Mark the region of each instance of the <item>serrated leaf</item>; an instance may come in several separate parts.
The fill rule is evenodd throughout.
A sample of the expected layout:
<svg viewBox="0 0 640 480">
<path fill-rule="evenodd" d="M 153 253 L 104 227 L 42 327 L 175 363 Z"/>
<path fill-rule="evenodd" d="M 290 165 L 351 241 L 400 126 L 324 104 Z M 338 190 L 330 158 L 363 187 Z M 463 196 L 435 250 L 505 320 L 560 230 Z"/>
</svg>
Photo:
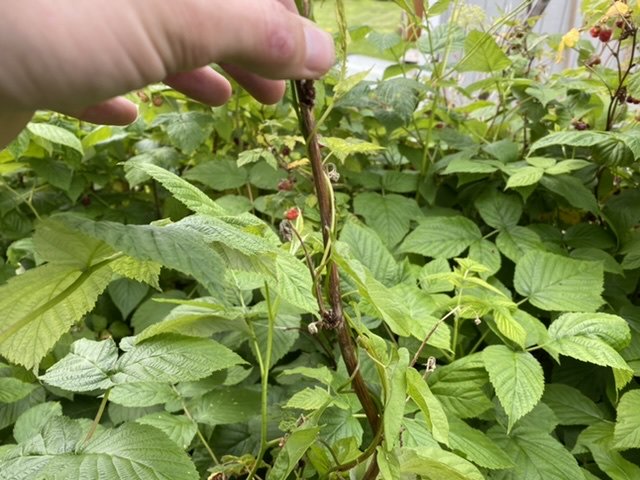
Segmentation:
<svg viewBox="0 0 640 480">
<path fill-rule="evenodd" d="M 162 334 L 138 344 L 120 357 L 116 365 L 117 374 L 113 377 L 116 383 L 137 381 L 164 382 L 176 383 L 182 381 L 196 380 L 207 376 L 214 371 L 225 369 L 245 362 L 240 356 L 217 342 L 209 339 L 182 336 L 173 334 Z"/>
<path fill-rule="evenodd" d="M 260 415 L 260 400 L 261 396 L 259 391 L 236 387 L 230 387 L 215 390 L 201 397 L 188 402 L 188 406 L 194 419 L 199 423 L 204 423 L 213 426 L 227 424 L 234 424 L 239 422 L 243 422 L 256 415 Z"/>
<path fill-rule="evenodd" d="M 317 380 L 326 385 L 331 385 L 333 379 L 333 375 L 329 369 L 325 366 L 315 368 L 307 367 L 297 367 L 289 369 L 282 371 L 281 376 L 300 375 Z"/>
<path fill-rule="evenodd" d="M 118 357 L 118 349 L 113 340 L 109 339 L 99 342 L 86 339 L 78 339 L 71 347 L 69 354 L 49 369 L 40 379 L 50 385 L 70 391 L 77 392 L 84 392 L 96 390 L 106 390 L 113 385 L 111 375 L 115 368 Z"/>
<path fill-rule="evenodd" d="M 633 390 L 625 393 L 621 398 L 617 408 L 617 416 L 614 434 L 614 447 L 621 450 L 635 448 L 640 448 L 640 390 Z"/>
<path fill-rule="evenodd" d="M 109 401 L 126 407 L 147 407 L 155 405 L 167 403 L 171 401 L 179 400 L 179 396 L 168 383 L 151 382 L 135 382 L 116 385 L 110 390 Z"/>
<path fill-rule="evenodd" d="M 409 351 L 405 348 L 400 348 L 385 372 L 388 379 L 388 388 L 386 392 L 385 399 L 383 421 L 384 446 L 387 451 L 391 451 L 398 444 L 406 400 L 407 383 L 406 379 L 409 366 Z"/>
<path fill-rule="evenodd" d="M 0 354 L 12 362 L 20 364 L 30 369 L 36 366 L 55 344 L 59 338 L 93 308 L 98 297 L 111 281 L 112 273 L 107 260 L 82 271 L 71 267 L 48 264 L 28 271 L 22 275 L 13 278 L 0 288 L 0 311 L 4 313 L 0 319 Z"/>
<path fill-rule="evenodd" d="M 125 170 L 134 168 L 140 170 L 162 184 L 176 199 L 182 203 L 193 212 L 208 215 L 217 216 L 226 214 L 225 210 L 203 192 L 180 177 L 162 168 L 151 163 L 125 163 Z"/>
<path fill-rule="evenodd" d="M 400 452 L 400 465 L 402 473 L 407 474 L 416 474 L 425 480 L 438 480 L 442 479 L 451 480 L 484 480 L 485 478 L 479 470 L 470 462 L 455 454 L 438 448 L 427 447 L 412 449 L 406 449 Z"/>
<path fill-rule="evenodd" d="M 320 429 L 317 427 L 311 427 L 296 430 L 287 436 L 285 445 L 275 459 L 272 468 L 268 471 L 267 480 L 286 480 L 295 467 L 296 468 L 301 458 L 318 437 Z"/>
<path fill-rule="evenodd" d="M 499 271 L 501 266 L 501 255 L 496 245 L 492 242 L 486 239 L 482 239 L 471 244 L 469 248 L 468 259 L 472 260 L 487 268 L 486 270 L 480 273 L 480 276 L 485 279 L 493 275 Z"/>
<path fill-rule="evenodd" d="M 151 426 L 161 431 L 181 449 L 187 450 L 197 432 L 197 425 L 187 417 L 183 415 L 174 415 L 168 412 L 160 412 L 144 416 L 135 420 L 136 423 Z"/>
<path fill-rule="evenodd" d="M 526 166 L 514 171 L 510 176 L 506 184 L 506 188 L 512 188 L 523 187 L 536 184 L 541 180 L 544 174 L 544 169 L 531 166 Z"/>
<path fill-rule="evenodd" d="M 84 151 L 80 140 L 70 131 L 56 125 L 41 123 L 29 123 L 27 126 L 27 130 L 34 135 L 45 139 L 52 143 L 69 147 L 83 155 Z"/>
<path fill-rule="evenodd" d="M 184 179 L 196 181 L 213 189 L 218 191 L 232 189 L 241 187 L 249 182 L 249 176 L 247 171 L 238 167 L 236 161 L 232 160 L 221 159 L 206 162 L 197 165 L 183 174 Z"/>
<path fill-rule="evenodd" d="M 544 187 L 565 199 L 570 205 L 579 209 L 595 213 L 599 213 L 599 208 L 597 200 L 593 192 L 586 187 L 583 182 L 574 176 L 566 175 L 560 175 L 551 177 L 543 177 L 540 182 Z"/>
<path fill-rule="evenodd" d="M 465 422 L 453 416 L 448 418 L 450 427 L 449 434 L 450 445 L 452 449 L 462 452 L 467 459 L 482 467 L 494 470 L 510 468 L 514 466 L 513 462 L 506 453 L 498 446 L 485 434 L 481 431 L 471 427 Z"/>
<path fill-rule="evenodd" d="M 82 427 L 78 421 L 72 421 L 63 417 L 55 417 L 44 428 L 40 434 L 26 443 L 15 448 L 0 458 L 0 468 L 4 476 L 13 480 L 25 480 L 35 478 L 45 478 L 49 480 L 62 480 L 72 478 L 100 478 L 100 480 L 120 480 L 124 477 L 139 480 L 157 480 L 167 478 L 174 480 L 197 480 L 199 476 L 189 457 L 160 431 L 150 426 L 128 423 L 116 429 L 99 429 L 91 440 L 85 447 Z"/>
<path fill-rule="evenodd" d="M 7 404 L 16 402 L 28 396 L 37 386 L 37 384 L 26 383 L 16 378 L 8 377 L 6 378 L 0 378 L 0 403 L 4 403 Z"/>
<path fill-rule="evenodd" d="M 531 304 L 543 310 L 560 311 L 594 311 L 602 305 L 603 301 L 600 295 L 603 289 L 603 269 L 600 263 L 576 260 L 558 255 L 544 252 L 528 252 L 516 265 L 514 284 L 516 290 L 528 299 Z"/>
<path fill-rule="evenodd" d="M 428 425 L 435 440 L 441 443 L 449 445 L 449 424 L 443 408 L 440 402 L 432 392 L 428 385 L 419 373 L 413 367 L 406 370 L 407 390 L 407 394 L 416 404 L 420 409 L 427 420 Z"/>
<path fill-rule="evenodd" d="M 489 377 L 497 396 L 509 419 L 509 430 L 513 427 L 516 421 L 532 410 L 541 399 L 544 388 L 544 377 L 542 367 L 534 357 L 528 352 L 516 352 L 503 345 L 493 345 L 484 349 L 482 355 Z"/>
<path fill-rule="evenodd" d="M 575 449 L 580 449 L 587 447 L 596 463 L 601 470 L 613 480 L 634 480 L 640 477 L 640 467 L 635 463 L 629 461 L 614 449 L 614 425 L 610 422 L 600 422 L 588 427 L 580 433 Z"/>
<path fill-rule="evenodd" d="M 558 145 L 564 145 L 574 147 L 591 147 L 605 142 L 610 138 L 610 134 L 607 132 L 589 131 L 568 131 L 566 132 L 557 132 L 547 135 L 535 142 L 531 147 L 530 151 L 533 152 L 540 149 Z"/>
<path fill-rule="evenodd" d="M 465 217 L 458 216 L 454 217 L 428 217 L 422 220 L 416 229 L 410 233 L 400 247 L 401 252 L 415 253 L 434 258 L 452 258 L 459 255 L 473 243 L 482 239 L 482 235 L 475 223 Z"/>
<path fill-rule="evenodd" d="M 473 30 L 467 34 L 464 44 L 465 57 L 457 64 L 457 70 L 464 72 L 472 71 L 477 72 L 494 73 L 503 70 L 511 65 L 511 61 L 498 45 L 492 35 L 477 30 Z"/>
<path fill-rule="evenodd" d="M 191 111 L 190 112 L 172 113 L 161 114 L 154 120 L 154 126 L 159 124 L 163 125 L 172 144 L 176 146 L 186 154 L 191 154 L 210 136 L 214 128 L 214 120 L 212 115 L 203 112 Z"/>
<path fill-rule="evenodd" d="M 318 410 L 331 404 L 333 399 L 327 390 L 319 387 L 315 387 L 311 388 L 306 388 L 292 395 L 285 405 L 285 408 L 294 408 L 304 410 Z"/>
<path fill-rule="evenodd" d="M 137 259 L 154 261 L 173 269 L 192 276 L 211 291 L 220 291 L 222 287 L 221 281 L 224 277 L 224 264 L 219 255 L 212 249 L 207 246 L 205 238 L 200 237 L 193 230 L 184 228 L 179 221 L 164 227 L 153 225 L 127 225 L 111 222 L 95 222 L 76 216 L 65 215 L 59 217 L 68 225 L 92 237 L 102 240 L 115 249 L 123 252 Z"/>
<path fill-rule="evenodd" d="M 52 418 L 58 416 L 62 416 L 62 405 L 58 402 L 45 402 L 32 407 L 19 416 L 14 426 L 13 435 L 17 442 L 23 443 L 37 435 L 48 422 Z"/>
<path fill-rule="evenodd" d="M 129 315 L 139 304 L 145 297 L 149 290 L 147 285 L 124 278 L 116 280 L 108 286 L 107 291 L 110 297 L 120 312 L 123 318 L 126 319 Z"/>
<path fill-rule="evenodd" d="M 520 226 L 516 226 L 506 230 L 501 230 L 495 240 L 496 245 L 502 254 L 515 263 L 519 261 L 527 252 L 531 250 L 544 251 L 546 248 L 543 243 L 538 234 L 528 228 Z"/>
<path fill-rule="evenodd" d="M 506 452 L 515 465 L 513 469 L 502 471 L 495 474 L 494 478 L 501 480 L 557 480 L 582 479 L 582 474 L 575 459 L 563 445 L 547 433 L 535 430 L 516 429 L 509 435 L 496 426 L 488 431 L 489 437 Z"/>
<path fill-rule="evenodd" d="M 491 189 L 482 194 L 476 201 L 475 205 L 480 215 L 486 224 L 494 228 L 501 230 L 506 230 L 515 227 L 520 219 L 523 211 L 522 202 L 518 196 L 499 192 L 495 190 Z"/>
<path fill-rule="evenodd" d="M 620 371 L 633 372 L 618 351 L 627 345 L 630 339 L 630 331 L 627 322 L 618 316 L 601 313 L 567 313 L 556 319 L 549 327 L 550 342 L 542 346 L 555 357 L 560 354 L 598 365 L 611 367 Z"/>
<path fill-rule="evenodd" d="M 356 154 L 370 155 L 384 150 L 384 147 L 355 138 L 322 137 L 320 142 L 327 146 L 332 154 L 341 162 L 344 163 L 348 156 Z"/>
<path fill-rule="evenodd" d="M 429 386 L 443 406 L 446 412 L 460 418 L 470 418 L 477 417 L 488 410 L 495 408 L 485 392 L 489 379 L 483 363 L 481 354 L 475 354 L 458 359 L 447 365 L 439 367 L 429 376 Z"/>
<path fill-rule="evenodd" d="M 556 383 L 546 385 L 543 397 L 543 402 L 551 408 L 556 416 L 560 425 L 590 425 L 596 423 L 605 419 L 605 414 L 593 401 L 577 389 L 568 385 Z"/>
<path fill-rule="evenodd" d="M 390 287 L 398 283 L 400 274 L 400 270 L 395 260 L 376 233 L 370 229 L 352 222 L 348 222 L 343 228 L 340 235 L 340 240 L 349 245 L 351 255 L 357 260 L 369 269 L 375 278 L 386 286 Z"/>
<path fill-rule="evenodd" d="M 394 248 L 409 231 L 411 221 L 420 217 L 421 213 L 415 200 L 396 194 L 382 195 L 371 192 L 366 192 L 354 196 L 354 212 L 364 218 L 367 224 L 374 229 L 388 248 Z"/>
</svg>

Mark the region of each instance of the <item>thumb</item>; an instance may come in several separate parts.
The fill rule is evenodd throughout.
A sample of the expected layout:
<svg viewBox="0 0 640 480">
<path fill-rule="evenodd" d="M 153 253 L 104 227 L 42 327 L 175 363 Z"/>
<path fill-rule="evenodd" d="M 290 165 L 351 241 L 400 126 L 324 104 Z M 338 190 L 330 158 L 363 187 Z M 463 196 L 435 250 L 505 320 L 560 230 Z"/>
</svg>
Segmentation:
<svg viewBox="0 0 640 480">
<path fill-rule="evenodd" d="M 310 21 L 291 11 L 289 3 L 276 0 L 188 0 L 177 2 L 154 2 L 153 8 L 163 10 L 154 16 L 155 24 L 148 28 L 157 45 L 170 47 L 157 49 L 169 71 L 189 70 L 213 62 L 219 62 L 237 65 L 266 78 L 281 79 L 318 77 L 330 69 L 335 60 L 333 41 L 329 34 L 321 30 Z"/>
</svg>

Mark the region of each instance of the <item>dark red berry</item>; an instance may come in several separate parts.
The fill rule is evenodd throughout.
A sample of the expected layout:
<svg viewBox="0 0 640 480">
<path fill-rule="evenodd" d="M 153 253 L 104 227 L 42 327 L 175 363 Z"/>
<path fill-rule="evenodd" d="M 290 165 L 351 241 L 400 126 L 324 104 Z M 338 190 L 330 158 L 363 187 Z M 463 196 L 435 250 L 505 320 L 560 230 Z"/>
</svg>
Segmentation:
<svg viewBox="0 0 640 480">
<path fill-rule="evenodd" d="M 289 191 L 293 190 L 295 183 L 292 179 L 286 178 L 281 180 L 278 184 L 277 189 L 280 191 Z"/>
<path fill-rule="evenodd" d="M 83 206 L 87 207 L 91 205 L 91 198 L 87 195 L 86 195 L 81 198 L 81 202 Z"/>
<path fill-rule="evenodd" d="M 600 32 L 598 37 L 601 42 L 606 43 L 611 39 L 613 32 L 612 30 L 607 28 L 608 29 L 602 29 Z"/>
<path fill-rule="evenodd" d="M 622 19 L 618 19 L 615 23 L 616 27 L 621 28 L 623 28 L 625 24 L 625 21 Z"/>
<path fill-rule="evenodd" d="M 601 28 L 598 24 L 590 29 L 590 35 L 594 38 L 598 38 L 601 32 Z"/>
<path fill-rule="evenodd" d="M 152 102 L 154 106 L 158 107 L 162 105 L 163 105 L 164 101 L 163 97 L 159 95 L 154 95 L 156 96 L 153 96 Z"/>
<path fill-rule="evenodd" d="M 287 146 L 283 146 L 281 151 L 281 155 L 287 157 L 285 156 L 289 156 L 291 153 L 291 149 Z"/>
<path fill-rule="evenodd" d="M 589 125 L 585 122 L 581 120 L 577 120 L 573 122 L 573 125 L 576 130 L 581 131 L 587 130 L 589 129 Z"/>
</svg>

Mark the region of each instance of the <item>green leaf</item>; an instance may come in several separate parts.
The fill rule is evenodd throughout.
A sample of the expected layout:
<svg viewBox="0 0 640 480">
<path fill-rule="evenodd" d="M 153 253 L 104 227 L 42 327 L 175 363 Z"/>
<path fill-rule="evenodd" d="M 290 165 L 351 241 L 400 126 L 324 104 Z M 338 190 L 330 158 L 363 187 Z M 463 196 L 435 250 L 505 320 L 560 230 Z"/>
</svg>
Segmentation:
<svg viewBox="0 0 640 480">
<path fill-rule="evenodd" d="M 185 220 L 164 227 L 155 225 L 127 225 L 111 222 L 95 222 L 75 216 L 66 215 L 61 217 L 66 224 L 92 237 L 102 240 L 115 249 L 123 252 L 137 259 L 154 261 L 173 269 L 192 276 L 211 291 L 220 291 L 222 287 L 221 282 L 224 277 L 224 265 L 222 259 L 213 249 L 209 248 L 203 235 L 198 235 L 193 229 L 185 228 L 181 222 L 189 222 Z"/>
<path fill-rule="evenodd" d="M 333 375 L 329 368 L 325 366 L 315 368 L 307 367 L 298 367 L 284 370 L 280 375 L 281 376 L 301 375 L 305 377 L 310 378 L 317 380 L 325 385 L 331 385 L 333 379 Z"/>
<path fill-rule="evenodd" d="M 32 407 L 20 415 L 15 424 L 13 431 L 13 436 L 18 443 L 23 443 L 37 435 L 42 429 L 53 417 L 62 416 L 62 405 L 58 402 L 45 402 Z"/>
<path fill-rule="evenodd" d="M 409 351 L 405 348 L 400 348 L 391 363 L 386 369 L 386 374 L 388 378 L 388 390 L 386 390 L 383 420 L 384 447 L 387 451 L 391 451 L 398 444 L 404 414 L 407 386 L 406 376 L 409 365 Z M 435 400 L 432 394 L 431 399 Z M 425 382 L 424 386 L 428 389 Z"/>
<path fill-rule="evenodd" d="M 548 331 L 550 342 L 542 346 L 556 358 L 560 354 L 598 365 L 611 367 L 617 370 L 631 372 L 633 371 L 618 352 L 630 342 L 630 331 L 627 322 L 618 316 L 602 313 L 567 313 L 556 319 L 550 326 Z"/>
<path fill-rule="evenodd" d="M 118 359 L 118 349 L 113 340 L 109 339 L 99 342 L 86 339 L 80 339 L 72 344 L 69 354 L 49 369 L 40 379 L 50 385 L 70 391 L 77 392 L 85 392 L 97 390 L 106 390 L 112 386 L 111 374 L 114 370 Z"/>
<path fill-rule="evenodd" d="M 296 430 L 286 437 L 286 442 L 278 454 L 267 476 L 267 480 L 286 480 L 310 446 L 314 443 L 318 437 L 320 431 L 319 427 L 310 427 Z"/>
<path fill-rule="evenodd" d="M 371 192 L 366 192 L 354 196 L 354 212 L 363 217 L 368 225 L 375 230 L 387 247 L 391 248 L 398 244 L 409 231 L 411 221 L 420 217 L 421 213 L 415 200 L 396 194 L 382 195 Z"/>
<path fill-rule="evenodd" d="M 158 412 L 136 419 L 135 422 L 141 424 L 153 427 L 161 431 L 179 447 L 184 450 L 188 448 L 196 434 L 197 430 L 197 425 L 187 417 L 183 415 L 174 415 L 168 412 Z"/>
<path fill-rule="evenodd" d="M 406 370 L 407 394 L 416 404 L 420 409 L 427 420 L 428 425 L 435 440 L 441 443 L 449 445 L 449 425 L 447 417 L 441 404 L 420 374 L 413 367 Z"/>
<path fill-rule="evenodd" d="M 384 285 L 390 287 L 398 283 L 400 276 L 400 269 L 393 257 L 381 240 L 379 236 L 372 230 L 368 228 L 351 221 L 348 221 L 342 229 L 339 239 L 349 245 L 351 255 L 370 270 L 374 277 Z"/>
<path fill-rule="evenodd" d="M 247 171 L 238 167 L 235 160 L 220 159 L 206 162 L 197 165 L 183 174 L 184 179 L 198 182 L 215 190 L 219 191 L 238 188 L 246 185 L 249 181 L 249 177 Z"/>
<path fill-rule="evenodd" d="M 476 225 L 470 220 L 461 216 L 453 217 L 428 217 L 422 220 L 416 229 L 411 232 L 400 247 L 401 252 L 415 253 L 434 258 L 452 258 L 459 255 L 473 243 L 482 239 L 482 234 Z"/>
<path fill-rule="evenodd" d="M 195 380 L 206 377 L 214 371 L 245 363 L 241 357 L 226 347 L 210 339 L 188 337 L 172 334 L 162 334 L 140 343 L 122 355 L 116 365 L 117 374 L 113 377 L 115 383 L 136 381 L 165 382 L 174 383 Z"/>
<path fill-rule="evenodd" d="M 517 226 L 523 211 L 522 202 L 518 196 L 499 192 L 495 190 L 491 189 L 482 194 L 476 201 L 475 205 L 480 215 L 486 224 L 499 230 L 507 230 Z"/>
<path fill-rule="evenodd" d="M 547 176 L 543 177 L 540 183 L 546 188 L 564 198 L 571 206 L 594 213 L 599 213 L 599 207 L 594 193 L 587 188 L 582 181 L 575 177 L 568 175 L 560 175 L 551 177 Z"/>
<path fill-rule="evenodd" d="M 510 175 L 505 188 L 512 188 L 523 187 L 536 184 L 541 180 L 544 174 L 544 169 L 531 166 L 526 166 L 516 170 Z"/>
<path fill-rule="evenodd" d="M 400 454 L 400 464 L 402 473 L 420 475 L 420 479 L 429 480 L 484 480 L 485 478 L 479 470 L 471 463 L 456 454 L 438 448 L 430 447 L 422 447 L 424 448 L 408 449 L 402 450 Z"/>
<path fill-rule="evenodd" d="M 30 369 L 36 366 L 55 344 L 57 340 L 93 308 L 98 297 L 111 281 L 112 273 L 107 261 L 93 265 L 82 272 L 71 267 L 48 264 L 34 269 L 12 279 L 0 288 L 0 310 L 3 314 L 0 320 L 0 354 L 10 361 L 22 365 Z"/>
<path fill-rule="evenodd" d="M 135 408 L 148 407 L 173 401 L 179 400 L 179 396 L 168 383 L 159 383 L 152 381 L 147 382 L 135 382 L 116 385 L 112 388 L 109 397 L 110 402 L 126 407 Z"/>
<path fill-rule="evenodd" d="M 162 125 L 165 129 L 171 143 L 187 154 L 193 153 L 210 136 L 214 129 L 213 116 L 204 112 L 191 111 L 189 112 L 160 114 L 154 121 L 153 126 Z"/>
<path fill-rule="evenodd" d="M 333 402 L 333 398 L 327 390 L 316 386 L 313 388 L 306 388 L 292 395 L 285 405 L 285 408 L 294 408 L 302 410 L 318 410 L 329 405 Z"/>
<path fill-rule="evenodd" d="M 429 377 L 429 386 L 443 406 L 446 412 L 453 416 L 461 418 L 471 418 L 479 416 L 486 411 L 495 408 L 485 392 L 486 387 L 490 382 L 480 353 L 458 359 L 447 365 L 437 368 Z"/>
<path fill-rule="evenodd" d="M 468 71 L 491 73 L 498 72 L 505 69 L 511 65 L 511 61 L 506 55 L 496 42 L 493 35 L 475 30 L 473 30 L 467 34 L 464 44 L 465 57 L 457 64 L 457 69 L 462 72 L 470 72 Z"/>
<path fill-rule="evenodd" d="M 640 477 L 640 468 L 636 463 L 632 463 L 615 450 L 614 437 L 615 439 L 614 426 L 611 422 L 602 422 L 589 426 L 580 433 L 575 449 L 580 449 L 585 446 L 590 451 L 596 463 L 601 470 L 613 480 L 634 480 Z"/>
<path fill-rule="evenodd" d="M 122 315 L 125 320 L 129 315 L 140 303 L 145 297 L 149 290 L 148 286 L 142 283 L 123 278 L 113 282 L 108 286 L 107 291 L 110 297 Z"/>
<path fill-rule="evenodd" d="M 635 448 L 640 448 L 640 410 L 638 407 L 640 404 L 640 390 L 633 390 L 625 393 L 620 400 L 617 409 L 617 416 L 614 434 L 614 447 L 621 450 Z"/>
<path fill-rule="evenodd" d="M 6 378 L 0 378 L 0 403 L 4 403 L 7 404 L 16 402 L 26 397 L 36 389 L 38 385 L 24 382 L 16 378 L 8 377 Z"/>
<path fill-rule="evenodd" d="M 322 137 L 321 142 L 327 146 L 332 154 L 341 162 L 344 163 L 348 156 L 356 154 L 370 155 L 384 150 L 384 147 L 355 138 Z"/>
<path fill-rule="evenodd" d="M 577 389 L 567 385 L 558 383 L 546 384 L 543 398 L 543 402 L 551 408 L 556 416 L 560 425 L 591 425 L 605 419 L 605 414 L 596 404 Z"/>
<path fill-rule="evenodd" d="M 510 468 L 514 466 L 513 462 L 505 452 L 498 446 L 485 434 L 481 431 L 471 427 L 465 422 L 453 416 L 448 418 L 450 427 L 449 434 L 450 445 L 452 449 L 463 453 L 467 459 L 482 467 L 493 470 Z"/>
<path fill-rule="evenodd" d="M 54 144 L 66 146 L 74 150 L 83 155 L 84 153 L 82 145 L 79 139 L 71 132 L 61 127 L 55 125 L 42 123 L 29 123 L 26 128 L 31 134 L 49 141 Z"/>
<path fill-rule="evenodd" d="M 515 263 L 516 263 L 530 250 L 544 251 L 546 248 L 543 243 L 538 234 L 526 227 L 516 226 L 506 230 L 501 230 L 496 238 L 496 245 L 502 254 Z"/>
<path fill-rule="evenodd" d="M 70 190 L 73 178 L 73 170 L 65 163 L 53 160 L 49 158 L 46 159 L 32 158 L 28 160 L 31 167 L 37 175 L 53 186 L 67 192 Z"/>
<path fill-rule="evenodd" d="M 482 278 L 487 278 L 493 275 L 499 271 L 501 266 L 501 255 L 496 245 L 492 242 L 486 239 L 482 239 L 471 244 L 469 248 L 468 258 L 477 262 L 488 269 L 480 274 Z"/>
<path fill-rule="evenodd" d="M 588 131 L 567 131 L 563 132 L 556 132 L 545 136 L 532 144 L 530 151 L 533 152 L 540 149 L 560 145 L 575 147 L 591 147 L 607 141 L 611 136 L 608 132 Z"/>
<path fill-rule="evenodd" d="M 260 415 L 260 400 L 261 396 L 259 391 L 236 387 L 229 387 L 215 390 L 201 397 L 188 402 L 188 407 L 191 412 L 194 419 L 199 423 L 204 423 L 212 426 L 226 424 L 231 424 L 243 422 L 256 415 Z"/>
<path fill-rule="evenodd" d="M 197 480 L 199 476 L 189 457 L 160 431 L 150 426 L 128 423 L 116 429 L 98 430 L 91 441 L 85 447 L 83 433 L 79 422 L 55 416 L 44 428 L 40 434 L 24 444 L 14 448 L 0 458 L 0 468 L 4 476 L 13 480 L 25 480 L 35 478 L 44 478 L 52 480 L 60 480 L 72 478 L 99 478 L 103 480 L 119 480 L 124 477 L 139 480 L 157 480 L 161 478 L 170 478 L 174 480 Z"/>
<path fill-rule="evenodd" d="M 522 295 L 526 297 L 531 304 L 543 310 L 562 311 L 594 311 L 602 305 L 603 301 L 600 295 L 603 289 L 603 268 L 600 263 L 580 261 L 549 253 L 541 252 L 529 252 L 517 263 L 515 272 L 514 283 L 515 289 Z"/>
<path fill-rule="evenodd" d="M 219 216 L 226 214 L 225 210 L 221 207 L 203 192 L 180 177 L 162 168 L 151 163 L 142 163 L 125 163 L 125 169 L 126 171 L 134 168 L 143 172 L 162 184 L 173 196 L 193 212 L 205 215 Z"/>
<path fill-rule="evenodd" d="M 489 377 L 497 396 L 509 419 L 509 430 L 513 427 L 516 421 L 532 410 L 541 399 L 544 388 L 544 377 L 542 367 L 534 357 L 529 352 L 516 352 L 503 345 L 493 345 L 484 349 L 482 355 Z"/>
<path fill-rule="evenodd" d="M 506 452 L 509 457 L 515 464 L 515 468 L 500 472 L 495 478 L 501 480 L 558 480 L 579 479 L 583 477 L 580 469 L 575 459 L 563 445 L 546 432 L 537 430 L 516 428 L 510 435 L 506 433 L 496 426 L 487 431 L 489 437 Z"/>
<path fill-rule="evenodd" d="M 378 445 L 376 459 L 382 480 L 401 480 L 401 474 L 399 460 L 395 452 L 390 452 Z"/>
</svg>

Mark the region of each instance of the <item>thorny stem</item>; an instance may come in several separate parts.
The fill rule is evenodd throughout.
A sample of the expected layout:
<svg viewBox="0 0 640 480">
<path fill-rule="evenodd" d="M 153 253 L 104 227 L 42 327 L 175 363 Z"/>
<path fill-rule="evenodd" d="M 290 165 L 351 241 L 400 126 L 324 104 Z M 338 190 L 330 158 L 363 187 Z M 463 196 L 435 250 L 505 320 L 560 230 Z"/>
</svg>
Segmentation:
<svg viewBox="0 0 640 480">
<path fill-rule="evenodd" d="M 366 415 L 373 432 L 378 432 L 380 423 L 379 413 L 361 374 L 358 369 L 358 362 L 355 346 L 351 337 L 351 333 L 344 319 L 338 267 L 332 259 L 330 253 L 332 236 L 335 222 L 333 200 L 331 196 L 331 184 L 324 166 L 316 131 L 316 124 L 314 112 L 315 89 L 313 80 L 299 80 L 294 82 L 297 105 L 297 111 L 303 136 L 306 140 L 308 154 L 311 164 L 315 189 L 318 202 L 325 253 L 328 259 L 327 266 L 330 311 L 324 313 L 322 319 L 325 326 L 336 329 L 340 350 L 348 372 L 353 378 L 353 387 Z M 377 476 L 377 467 L 369 469 L 365 477 L 370 480 Z M 302 15 L 308 18 L 310 8 L 309 1 L 304 1 Z"/>
</svg>

